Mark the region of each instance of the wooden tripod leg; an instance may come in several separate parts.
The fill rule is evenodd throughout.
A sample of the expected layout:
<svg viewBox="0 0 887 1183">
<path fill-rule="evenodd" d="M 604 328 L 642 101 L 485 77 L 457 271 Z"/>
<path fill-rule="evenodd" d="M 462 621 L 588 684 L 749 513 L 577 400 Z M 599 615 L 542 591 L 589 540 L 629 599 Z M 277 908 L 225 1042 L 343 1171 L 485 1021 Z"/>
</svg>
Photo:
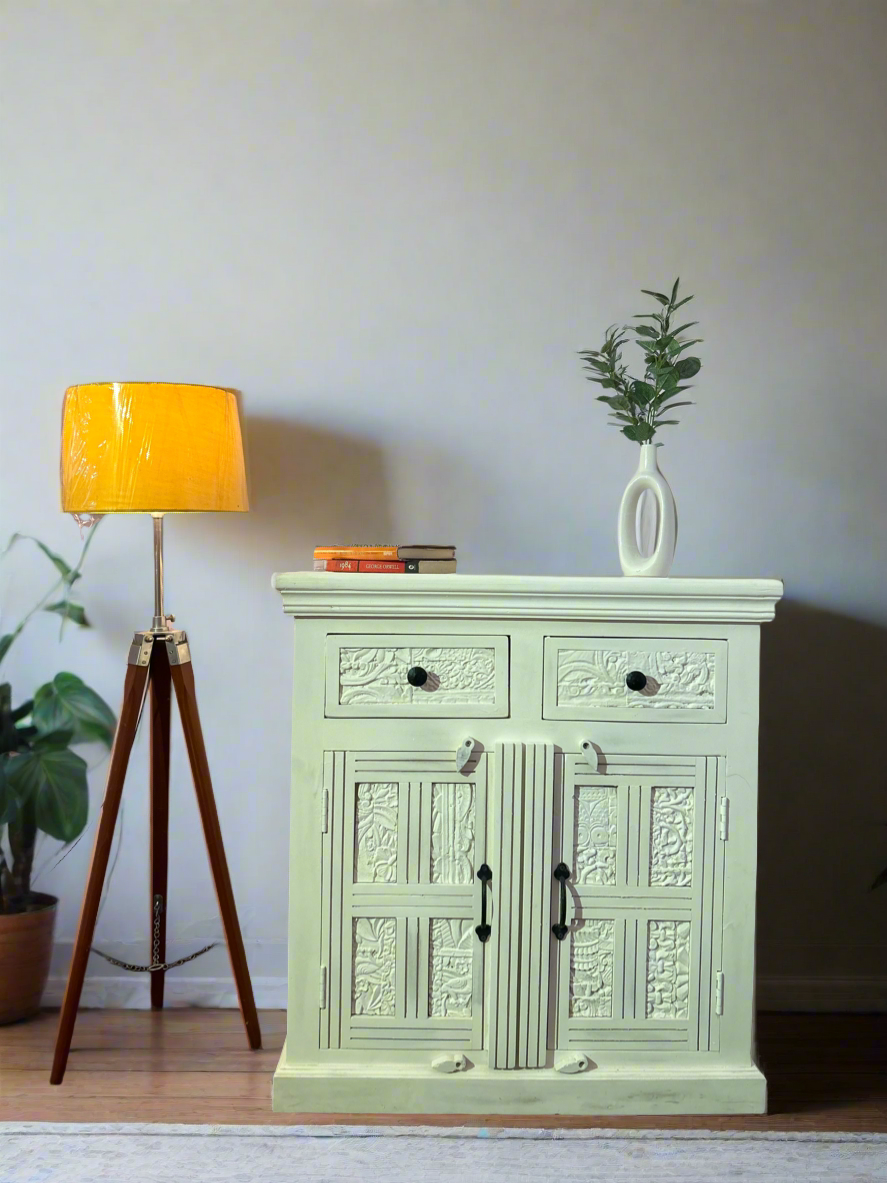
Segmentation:
<svg viewBox="0 0 887 1183">
<path fill-rule="evenodd" d="M 150 841 L 151 887 L 150 924 L 152 962 L 166 962 L 166 952 L 169 808 L 169 780 L 171 685 L 168 659 L 165 644 L 159 643 L 153 646 L 151 659 L 150 690 L 151 751 L 150 758 Z M 150 975 L 151 1009 L 163 1009 L 165 972 L 157 971 Z"/>
<path fill-rule="evenodd" d="M 241 932 L 225 854 L 198 711 L 192 664 L 188 662 L 169 667 L 180 713 L 219 906 L 242 1015 L 250 1048 L 261 1048 L 261 1035 Z"/>
<path fill-rule="evenodd" d="M 135 736 L 149 670 L 148 666 L 128 665 L 125 679 L 123 701 L 112 749 L 107 784 L 95 838 L 86 887 L 77 930 L 68 980 L 61 1009 L 50 1083 L 55 1085 L 62 1083 L 68 1057 L 99 906 L 130 753 Z"/>
</svg>

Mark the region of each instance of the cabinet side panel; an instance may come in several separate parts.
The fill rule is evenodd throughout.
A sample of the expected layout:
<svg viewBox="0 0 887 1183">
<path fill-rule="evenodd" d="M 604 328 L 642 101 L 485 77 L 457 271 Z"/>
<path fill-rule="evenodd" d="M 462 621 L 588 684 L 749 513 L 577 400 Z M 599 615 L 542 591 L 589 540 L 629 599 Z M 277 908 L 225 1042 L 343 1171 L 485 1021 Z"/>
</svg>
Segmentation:
<svg viewBox="0 0 887 1183">
<path fill-rule="evenodd" d="M 757 865 L 759 670 L 760 627 L 754 625 L 737 626 L 730 640 L 729 702 L 733 729 L 724 767 L 724 784 L 719 783 L 719 796 L 728 798 L 728 838 L 720 844 L 723 852 L 723 942 L 719 970 L 724 974 L 722 993 L 723 1013 L 717 1021 L 720 1054 L 731 1063 L 749 1064 L 753 1058 L 755 935 L 755 908 Z"/>
</svg>

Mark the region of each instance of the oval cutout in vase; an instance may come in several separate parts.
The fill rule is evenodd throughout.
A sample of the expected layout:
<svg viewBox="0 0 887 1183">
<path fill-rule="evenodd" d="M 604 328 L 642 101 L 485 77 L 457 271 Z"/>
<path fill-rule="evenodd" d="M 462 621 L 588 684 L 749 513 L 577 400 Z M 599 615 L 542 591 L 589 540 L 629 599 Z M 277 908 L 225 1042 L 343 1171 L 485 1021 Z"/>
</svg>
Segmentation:
<svg viewBox="0 0 887 1183">
<path fill-rule="evenodd" d="M 624 576 L 664 577 L 669 574 L 674 559 L 677 537 L 677 513 L 673 494 L 658 465 L 657 446 L 649 443 L 640 445 L 640 458 L 638 468 L 625 489 L 619 512 L 617 536 L 620 562 Z M 638 509 L 642 496 L 648 491 L 654 501 L 656 522 L 655 539 L 651 555 L 643 554 L 638 544 Z"/>
</svg>

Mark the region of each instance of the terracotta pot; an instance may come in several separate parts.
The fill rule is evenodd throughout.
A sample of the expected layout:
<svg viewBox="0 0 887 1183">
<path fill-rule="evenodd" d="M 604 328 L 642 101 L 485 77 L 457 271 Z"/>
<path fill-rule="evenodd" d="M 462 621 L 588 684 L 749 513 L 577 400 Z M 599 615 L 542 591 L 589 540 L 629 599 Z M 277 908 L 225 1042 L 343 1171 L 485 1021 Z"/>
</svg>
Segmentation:
<svg viewBox="0 0 887 1183">
<path fill-rule="evenodd" d="M 58 902 L 55 897 L 40 893 L 31 893 L 31 907 L 26 912 L 8 915 L 0 914 L 0 1024 L 8 1024 L 31 1016 L 39 1010 L 50 967 L 54 927 Z"/>
</svg>

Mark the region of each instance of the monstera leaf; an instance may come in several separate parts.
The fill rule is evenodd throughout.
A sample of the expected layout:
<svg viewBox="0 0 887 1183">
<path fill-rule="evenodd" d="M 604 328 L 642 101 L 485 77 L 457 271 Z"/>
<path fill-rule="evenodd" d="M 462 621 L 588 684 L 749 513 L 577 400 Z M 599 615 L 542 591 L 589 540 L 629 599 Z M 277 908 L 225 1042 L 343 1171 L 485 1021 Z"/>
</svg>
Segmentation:
<svg viewBox="0 0 887 1183">
<path fill-rule="evenodd" d="M 61 730 L 71 730 L 73 743 L 93 741 L 100 741 L 110 748 L 113 742 L 116 720 L 113 712 L 104 700 L 75 675 L 67 672 L 59 672 L 52 681 L 41 686 L 35 694 L 32 716 L 33 723 L 44 733 Z"/>
<path fill-rule="evenodd" d="M 68 747 L 72 739 L 71 730 L 59 730 L 37 737 L 29 751 L 7 758 L 6 773 L 7 787 L 13 791 L 18 807 L 32 801 L 37 827 L 52 837 L 66 843 L 73 841 L 81 834 L 87 822 L 88 810 L 87 766 L 85 761 Z"/>
</svg>

